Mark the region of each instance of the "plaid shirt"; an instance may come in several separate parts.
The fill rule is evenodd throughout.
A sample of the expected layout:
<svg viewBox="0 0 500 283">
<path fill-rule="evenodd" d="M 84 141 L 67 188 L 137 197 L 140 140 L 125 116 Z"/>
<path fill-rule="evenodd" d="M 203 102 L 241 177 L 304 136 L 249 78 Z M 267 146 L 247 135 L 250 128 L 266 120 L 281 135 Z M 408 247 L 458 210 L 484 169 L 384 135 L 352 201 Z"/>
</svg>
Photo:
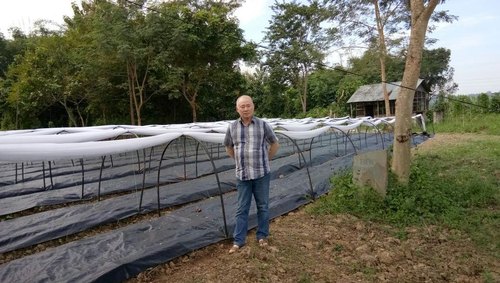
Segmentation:
<svg viewBox="0 0 500 283">
<path fill-rule="evenodd" d="M 240 118 L 233 122 L 228 128 L 224 141 L 225 147 L 234 147 L 234 156 L 236 163 L 236 177 L 242 181 L 257 179 L 270 172 L 268 152 L 268 145 L 277 142 L 278 140 L 270 125 L 264 121 L 256 117 L 252 117 L 252 120 L 249 126 L 244 126 Z"/>
</svg>

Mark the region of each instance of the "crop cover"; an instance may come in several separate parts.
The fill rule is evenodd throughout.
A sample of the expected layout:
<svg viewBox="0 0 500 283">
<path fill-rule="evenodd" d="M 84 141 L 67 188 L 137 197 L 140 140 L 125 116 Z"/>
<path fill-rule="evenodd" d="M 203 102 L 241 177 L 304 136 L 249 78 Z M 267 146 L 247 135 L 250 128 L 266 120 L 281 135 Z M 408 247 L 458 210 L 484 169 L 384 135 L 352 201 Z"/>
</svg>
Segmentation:
<svg viewBox="0 0 500 283">
<path fill-rule="evenodd" d="M 81 128 L 61 128 L 0 132 L 0 167 L 8 169 L 0 173 L 0 190 L 5 190 L 5 195 L 0 197 L 0 202 L 31 206 L 46 196 L 46 204 L 59 199 L 60 203 L 82 199 L 75 193 L 79 191 L 78 172 L 66 176 L 73 160 L 87 160 L 85 177 L 93 176 L 94 180 L 86 179 L 86 196 L 95 197 L 98 185 L 100 162 L 104 156 L 113 157 L 114 166 L 105 168 L 111 172 L 104 186 L 112 193 L 125 189 L 129 183 L 136 193 L 117 196 L 98 202 L 88 202 L 11 219 L 0 222 L 0 252 L 7 252 L 65 236 L 142 213 L 179 205 L 183 206 L 166 215 L 72 242 L 15 260 L 0 265 L 0 282 L 113 282 L 125 280 L 144 270 L 205 246 L 225 239 L 232 234 L 236 204 L 234 189 L 234 164 L 224 153 L 222 143 L 229 120 L 211 123 L 196 123 L 177 125 L 155 125 L 138 127 L 121 125 Z M 272 175 L 270 198 L 270 210 L 273 219 L 309 202 L 330 189 L 329 177 L 333 174 L 351 166 L 353 154 L 384 148 L 384 143 L 390 144 L 393 119 L 354 119 L 344 117 L 336 119 L 266 119 L 276 131 L 282 145 L 278 156 L 271 161 Z M 164 158 L 160 151 L 186 138 L 196 140 L 176 156 L 170 155 L 161 169 L 157 161 Z M 47 163 L 57 161 L 58 167 L 51 163 L 55 182 L 51 186 L 41 185 L 47 174 L 45 170 L 33 169 L 34 165 Z M 141 188 L 137 189 L 137 175 L 128 175 L 122 171 L 132 167 L 136 172 L 145 173 Z M 203 159 L 182 156 L 197 153 L 197 142 L 202 144 L 208 157 Z M 252 207 L 249 229 L 256 226 L 256 212 Z M 425 136 L 413 136 L 413 145 L 425 141 Z M 145 166 L 146 155 L 138 155 L 149 150 L 151 165 Z M 181 174 L 195 177 L 175 180 Z M 142 208 L 138 210 L 138 200 L 141 193 Z M 25 179 L 18 177 L 21 165 Z M 415 120 L 420 127 L 423 120 L 417 116 Z M 14 193 L 25 190 L 21 195 Z"/>
</svg>

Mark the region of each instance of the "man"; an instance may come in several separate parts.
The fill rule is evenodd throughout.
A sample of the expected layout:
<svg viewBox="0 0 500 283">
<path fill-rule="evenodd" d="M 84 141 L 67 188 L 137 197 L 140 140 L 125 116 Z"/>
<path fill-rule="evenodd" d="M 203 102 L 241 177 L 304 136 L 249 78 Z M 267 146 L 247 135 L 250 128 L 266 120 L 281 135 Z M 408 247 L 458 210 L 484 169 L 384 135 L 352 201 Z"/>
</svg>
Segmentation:
<svg viewBox="0 0 500 283">
<path fill-rule="evenodd" d="M 233 235 L 234 239 L 234 243 L 229 252 L 234 253 L 245 244 L 248 228 L 248 219 L 252 196 L 254 197 L 257 209 L 258 226 L 256 235 L 259 245 L 263 246 L 267 245 L 267 238 L 269 235 L 269 213 L 268 209 L 269 203 L 270 170 L 269 161 L 278 152 L 279 145 L 278 140 L 270 125 L 264 121 L 254 116 L 254 105 L 251 97 L 244 95 L 238 98 L 236 102 L 236 110 L 241 117 L 229 125 L 224 142 L 228 155 L 235 159 L 236 169 L 238 200 L 238 206 L 236 214 L 236 225 Z"/>
</svg>

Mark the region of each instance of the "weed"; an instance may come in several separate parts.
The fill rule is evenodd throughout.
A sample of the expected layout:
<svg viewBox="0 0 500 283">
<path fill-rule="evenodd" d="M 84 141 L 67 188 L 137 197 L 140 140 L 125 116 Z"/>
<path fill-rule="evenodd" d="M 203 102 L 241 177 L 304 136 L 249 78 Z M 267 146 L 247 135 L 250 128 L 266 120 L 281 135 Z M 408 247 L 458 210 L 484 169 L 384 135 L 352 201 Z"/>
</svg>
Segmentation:
<svg viewBox="0 0 500 283">
<path fill-rule="evenodd" d="M 431 152 L 420 152 L 414 156 L 411 167 L 410 180 L 409 185 L 402 185 L 398 183 L 395 177 L 390 174 L 388 190 L 385 199 L 378 195 L 373 189 L 358 187 L 352 183 L 352 172 L 346 171 L 331 178 L 332 190 L 327 196 L 321 198 L 309 208 L 310 213 L 327 214 L 349 213 L 365 220 L 375 221 L 392 225 L 400 228 L 395 236 L 400 239 L 407 239 L 403 228 L 413 225 L 436 225 L 463 231 L 474 240 L 476 244 L 498 257 L 500 253 L 500 233 L 499 224 L 500 214 L 499 210 L 500 196 L 498 174 L 500 166 L 500 139 L 488 138 L 457 142 L 451 146 L 439 147 Z"/>
<path fill-rule="evenodd" d="M 312 277 L 309 273 L 304 273 L 302 274 L 301 274 L 299 279 L 298 282 L 301 283 L 309 283 L 313 282 Z"/>
</svg>

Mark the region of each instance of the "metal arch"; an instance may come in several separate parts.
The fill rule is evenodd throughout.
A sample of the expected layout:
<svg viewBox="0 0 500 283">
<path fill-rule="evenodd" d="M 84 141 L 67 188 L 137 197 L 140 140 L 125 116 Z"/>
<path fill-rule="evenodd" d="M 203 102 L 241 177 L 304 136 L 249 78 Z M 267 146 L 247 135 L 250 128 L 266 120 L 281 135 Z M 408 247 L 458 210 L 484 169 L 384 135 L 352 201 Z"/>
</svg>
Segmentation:
<svg viewBox="0 0 500 283">
<path fill-rule="evenodd" d="M 309 150 L 309 158 L 310 156 L 309 162 L 312 163 L 312 146 L 313 142 L 316 137 L 313 137 L 311 140 Z M 320 146 L 321 148 L 321 143 Z"/>
<path fill-rule="evenodd" d="M 350 142 L 353 148 L 355 155 L 357 155 L 357 151 L 355 146 L 351 138 L 343 131 L 341 129 L 334 126 L 329 126 L 332 128 L 337 130 L 338 131 L 342 132 L 344 135 Z"/>
<path fill-rule="evenodd" d="M 49 170 L 49 174 L 51 186 L 51 187 L 49 188 L 54 189 L 53 177 L 52 170 L 52 162 L 50 161 L 48 161 Z"/>
<path fill-rule="evenodd" d="M 43 186 L 44 190 L 47 190 L 45 176 L 45 163 L 46 162 L 42 161 L 42 168 L 43 182 Z"/>
<path fill-rule="evenodd" d="M 335 136 L 336 148 L 336 152 L 337 156 L 341 155 L 339 153 L 339 138 L 336 131 L 330 131 L 330 147 L 331 145 L 331 140 L 332 132 Z"/>
<path fill-rule="evenodd" d="M 225 236 L 228 237 L 229 235 L 227 227 L 225 208 L 223 197 L 223 194 L 218 173 L 214 161 L 207 148 L 202 142 L 195 138 L 190 136 L 182 135 L 185 140 L 187 136 L 188 137 L 196 141 L 202 147 L 210 161 L 212 165 L 213 169 L 217 182 L 221 204 L 222 212 L 223 216 L 224 228 Z M 159 164 L 158 170 L 157 181 L 157 204 L 158 216 L 161 216 L 160 205 L 160 191 L 159 193 L 160 186 L 160 182 L 161 164 L 163 160 L 164 155 L 166 151 L 172 142 L 177 140 L 178 138 L 169 142 L 163 151 L 161 157 Z M 141 202 L 142 204 L 142 191 L 141 193 Z M 139 205 L 139 212 L 141 208 Z"/>
<path fill-rule="evenodd" d="M 184 177 L 184 181 L 187 180 L 186 160 L 187 151 L 186 150 L 186 136 L 183 135 L 183 136 L 179 138 L 183 138 L 182 139 L 183 152 L 182 150 L 183 158 L 183 163 Z"/>
<path fill-rule="evenodd" d="M 146 173 L 146 148 L 144 148 L 143 151 L 143 159 L 144 165 L 142 182 L 141 195 L 140 200 L 141 198 L 141 206 L 142 204 L 142 200 L 145 187 Z"/>
<path fill-rule="evenodd" d="M 370 124 L 376 129 L 379 134 L 381 138 L 382 145 L 382 149 L 385 149 L 385 146 L 382 134 L 376 125 L 369 121 L 364 121 L 362 122 L 366 122 Z M 367 146 L 366 136 L 367 130 L 365 130 L 365 145 Z"/>
<path fill-rule="evenodd" d="M 81 199 L 85 198 L 84 197 L 84 175 L 85 177 L 84 172 L 84 163 L 83 158 L 80 159 L 82 174 L 82 178 L 81 195 Z"/>
<path fill-rule="evenodd" d="M 225 236 L 229 238 L 229 234 L 227 228 L 227 223 L 226 218 L 225 207 L 223 198 L 223 194 L 217 169 L 213 160 L 212 156 L 209 152 L 205 144 L 203 143 L 199 140 L 193 137 L 188 137 L 196 141 L 202 147 L 210 161 L 212 165 L 217 182 L 218 186 L 221 205 L 223 217 Z"/>
<path fill-rule="evenodd" d="M 101 158 L 102 160 L 100 169 L 98 185 L 98 201 L 100 201 L 101 186 L 102 176 L 103 169 L 105 161 L 106 156 L 102 156 Z"/>
<path fill-rule="evenodd" d="M 287 135 L 280 132 L 275 132 L 275 134 L 280 134 L 287 138 L 290 142 L 291 141 L 294 146 L 295 144 L 295 147 L 297 150 L 299 162 L 299 167 L 302 167 L 302 161 L 300 157 L 302 153 L 300 149 L 300 148 L 296 142 Z M 304 163 L 307 163 L 305 159 L 306 158 L 302 158 L 304 159 Z M 292 152 L 295 153 L 295 150 Z M 288 144 L 287 145 L 288 147 Z"/>
<path fill-rule="evenodd" d="M 392 133 L 394 133 L 394 126 L 383 119 L 381 119 L 381 122 L 388 126 L 392 129 Z M 388 140 L 390 141 L 392 139 L 391 136 L 391 131 L 389 131 L 389 136 Z"/>
<path fill-rule="evenodd" d="M 294 140 L 284 133 L 282 132 L 276 132 L 276 134 L 279 134 L 287 138 L 294 144 L 297 149 L 299 157 L 299 164 L 302 168 L 302 166 L 300 162 L 300 157 L 302 157 L 305 166 L 309 181 L 310 189 L 310 195 L 314 201 L 315 197 L 315 196 L 311 178 L 309 170 L 309 166 L 303 154 L 298 145 Z"/>
<path fill-rule="evenodd" d="M 101 159 L 102 159 L 101 164 L 99 175 L 98 188 L 98 194 L 97 198 L 99 202 L 100 201 L 101 195 L 101 191 L 102 175 L 105 163 L 105 160 L 106 156 L 102 156 Z M 146 152 L 144 148 L 143 150 L 143 177 L 142 188 L 144 189 L 145 184 L 146 164 Z M 139 173 L 141 171 L 139 151 L 137 150 L 136 152 L 138 160 Z M 81 159 L 82 167 L 82 197 L 81 197 L 83 200 L 83 185 L 84 187 L 83 178 L 83 159 Z M 151 150 L 149 157 L 149 162 L 151 163 L 153 147 Z M 112 157 L 112 155 L 110 155 L 111 165 L 111 167 L 114 167 Z M 125 133 L 134 134 L 136 138 L 139 138 L 138 134 L 127 132 Z M 141 203 L 142 201 L 142 190 L 141 192 Z M 115 137 L 114 140 L 115 140 L 119 137 Z M 50 167 L 50 160 L 49 162 L 49 169 Z M 51 177 L 51 184 L 52 182 L 52 175 Z"/>
<path fill-rule="evenodd" d="M 160 159 L 158 167 L 157 182 L 157 206 L 158 214 L 160 217 L 160 196 L 159 192 L 160 182 L 160 177 L 162 162 L 166 151 L 172 142 L 176 141 L 178 139 L 175 139 L 167 143 L 166 147 L 163 150 Z M 140 212 L 142 207 L 142 203 L 143 197 L 144 188 L 141 189 L 141 193 L 138 211 Z"/>
<path fill-rule="evenodd" d="M 362 147 L 361 134 L 359 129 L 358 127 L 354 129 L 349 129 L 347 132 L 348 135 L 351 131 L 351 130 L 353 131 L 357 131 L 358 135 L 359 142 L 360 146 L 360 150 Z"/>
<path fill-rule="evenodd" d="M 198 155 L 200 143 L 198 142 L 196 146 L 195 155 L 195 177 L 198 178 Z"/>
<path fill-rule="evenodd" d="M 115 140 L 122 136 L 126 136 L 124 135 L 127 134 L 135 136 L 135 138 L 139 138 L 139 135 L 135 134 L 137 133 L 130 132 L 128 129 L 127 131 L 113 138 L 115 139 L 112 140 Z M 137 149 L 136 154 L 137 156 L 138 172 L 141 172 L 140 159 L 139 152 Z M 114 167 L 113 164 L 112 158 L 110 155 L 111 164 L 112 162 L 112 167 Z"/>
</svg>

